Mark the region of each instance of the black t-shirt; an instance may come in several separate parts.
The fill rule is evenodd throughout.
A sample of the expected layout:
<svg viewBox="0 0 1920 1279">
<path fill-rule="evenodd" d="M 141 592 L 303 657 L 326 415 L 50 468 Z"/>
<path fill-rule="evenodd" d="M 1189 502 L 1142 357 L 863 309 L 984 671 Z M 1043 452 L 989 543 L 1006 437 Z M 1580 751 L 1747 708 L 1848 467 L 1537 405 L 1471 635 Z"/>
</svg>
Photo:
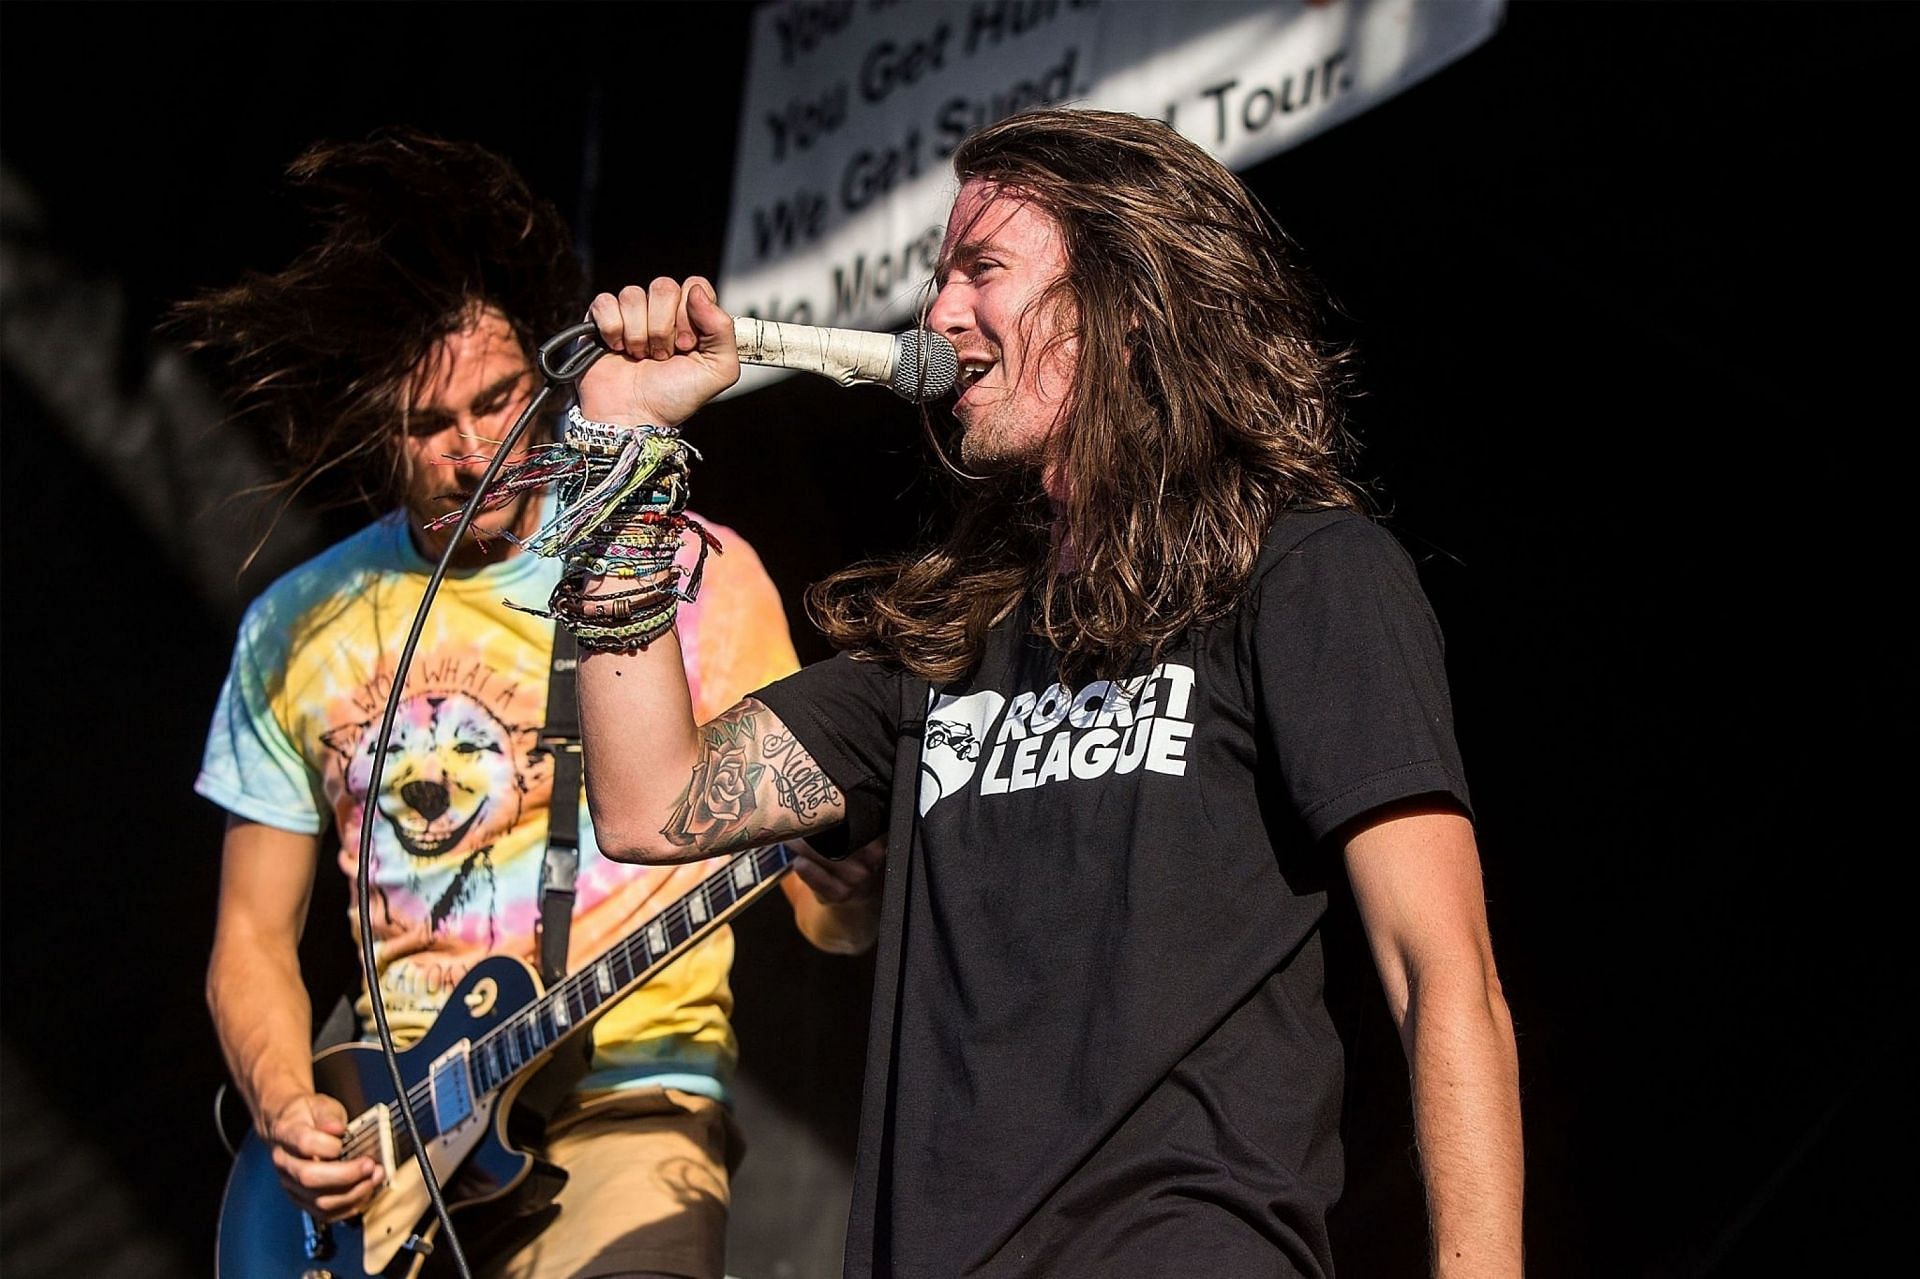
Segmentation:
<svg viewBox="0 0 1920 1279">
<path fill-rule="evenodd" d="M 1468 801 L 1453 734 L 1438 630 L 1407 555 L 1375 524 L 1346 512 L 1289 515 L 1274 527 L 1244 603 L 1231 615 L 1174 645 L 1153 669 L 1067 687 L 1021 612 L 995 631 L 973 676 L 937 691 L 881 664 L 832 658 L 759 693 L 847 794 L 855 814 L 892 806 L 890 853 L 846 1272 L 913 1276 L 1321 1275 L 1331 1270 L 1324 1216 L 1340 1191 L 1341 1048 L 1324 1006 L 1320 922 L 1340 857 L 1320 840 L 1348 820 L 1400 798 L 1437 793 Z"/>
</svg>

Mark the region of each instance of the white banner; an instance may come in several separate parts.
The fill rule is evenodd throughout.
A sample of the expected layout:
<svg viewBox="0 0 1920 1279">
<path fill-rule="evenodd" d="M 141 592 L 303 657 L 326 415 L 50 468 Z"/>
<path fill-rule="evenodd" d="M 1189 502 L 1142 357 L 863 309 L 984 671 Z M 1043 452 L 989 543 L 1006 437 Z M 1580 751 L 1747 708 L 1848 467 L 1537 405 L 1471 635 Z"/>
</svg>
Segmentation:
<svg viewBox="0 0 1920 1279">
<path fill-rule="evenodd" d="M 964 135 L 1017 111 L 1044 103 L 1091 106 L 1162 118 L 1231 167 L 1245 167 L 1333 127 L 1434 72 L 1486 40 L 1501 21 L 1502 0 L 799 0 L 787 0 L 757 13 L 745 89 L 719 300 L 731 312 L 786 322 L 868 329 L 894 327 L 914 314 L 933 269 L 954 187 L 947 160 Z M 765 382 L 768 371 L 750 371 L 741 389 Z"/>
</svg>

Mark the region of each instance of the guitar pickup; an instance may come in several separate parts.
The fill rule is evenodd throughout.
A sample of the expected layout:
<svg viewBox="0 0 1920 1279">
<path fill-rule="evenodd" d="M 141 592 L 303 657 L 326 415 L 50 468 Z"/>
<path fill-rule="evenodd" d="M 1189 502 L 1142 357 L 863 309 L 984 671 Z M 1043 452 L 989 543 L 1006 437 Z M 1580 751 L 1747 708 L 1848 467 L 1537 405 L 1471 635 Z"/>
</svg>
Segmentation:
<svg viewBox="0 0 1920 1279">
<path fill-rule="evenodd" d="M 343 1140 L 343 1148 L 348 1151 L 358 1150 L 364 1143 L 366 1134 L 372 1134 L 374 1150 L 390 1184 L 395 1172 L 395 1155 L 390 1106 L 381 1104 L 359 1114 L 349 1122 Z"/>
<path fill-rule="evenodd" d="M 474 1098 L 468 1067 L 470 1041 L 463 1038 L 455 1043 L 433 1063 L 430 1076 L 432 1104 L 437 1134 L 446 1135 L 471 1118 L 474 1111 Z"/>
</svg>

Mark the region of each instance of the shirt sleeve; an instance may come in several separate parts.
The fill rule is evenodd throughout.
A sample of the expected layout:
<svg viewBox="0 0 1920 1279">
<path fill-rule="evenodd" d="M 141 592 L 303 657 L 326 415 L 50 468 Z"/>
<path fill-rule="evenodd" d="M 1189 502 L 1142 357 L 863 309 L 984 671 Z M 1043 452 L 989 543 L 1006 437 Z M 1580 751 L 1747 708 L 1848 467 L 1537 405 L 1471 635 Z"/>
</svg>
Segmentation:
<svg viewBox="0 0 1920 1279">
<path fill-rule="evenodd" d="M 896 748 L 898 743 L 901 672 L 889 666 L 839 654 L 759 690 L 753 696 L 774 712 L 846 796 L 853 842 L 859 844 L 883 830 L 890 801 Z"/>
<path fill-rule="evenodd" d="M 1294 808 L 1315 840 L 1379 806 L 1419 795 L 1444 794 L 1469 811 L 1469 796 L 1455 738 L 1440 632 L 1410 559 L 1390 535 L 1368 519 L 1355 517 L 1326 524 L 1278 559 L 1255 586 L 1253 635 L 1256 694 L 1264 738 Z"/>
<path fill-rule="evenodd" d="M 242 622 L 229 674 L 218 698 L 194 790 L 239 817 L 300 834 L 320 834 L 326 823 L 327 811 L 319 780 L 274 710 L 274 692 L 284 681 L 284 656 L 272 639 L 271 608 L 257 600 Z"/>
</svg>

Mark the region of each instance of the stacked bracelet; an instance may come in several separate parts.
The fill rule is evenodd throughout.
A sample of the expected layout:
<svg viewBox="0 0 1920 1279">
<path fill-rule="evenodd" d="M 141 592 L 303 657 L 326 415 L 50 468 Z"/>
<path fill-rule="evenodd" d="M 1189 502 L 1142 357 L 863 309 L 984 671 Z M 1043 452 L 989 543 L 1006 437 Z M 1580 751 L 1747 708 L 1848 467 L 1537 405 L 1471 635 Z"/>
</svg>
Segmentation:
<svg viewBox="0 0 1920 1279">
<path fill-rule="evenodd" d="M 622 452 L 628 440 L 634 436 L 661 433 L 678 433 L 669 428 L 660 428 L 646 425 L 626 426 L 595 422 L 584 417 L 576 404 L 566 411 L 561 430 L 561 443 L 573 451 L 587 456 L 616 457 Z"/>
<path fill-rule="evenodd" d="M 558 482 L 559 515 L 524 544 L 534 553 L 561 559 L 566 568 L 545 609 L 521 609 L 554 619 L 572 631 L 583 649 L 628 651 L 645 645 L 672 628 L 679 603 L 696 599 L 708 551 L 719 547 L 707 530 L 685 514 L 690 460 L 699 456 L 672 427 L 624 426 L 588 421 L 575 406 L 567 412 L 560 442 L 538 451 L 510 471 L 509 483 L 535 475 Z M 690 572 L 675 564 L 685 530 L 696 533 L 699 551 Z M 619 589 L 589 592 L 588 585 L 611 578 L 639 584 Z"/>
<path fill-rule="evenodd" d="M 571 575 L 563 578 L 550 599 L 548 615 L 568 627 L 581 647 L 591 650 L 627 651 L 645 646 L 673 627 L 682 596 L 669 573 L 652 584 L 600 594 L 588 594 L 584 589 L 585 578 Z"/>
</svg>

